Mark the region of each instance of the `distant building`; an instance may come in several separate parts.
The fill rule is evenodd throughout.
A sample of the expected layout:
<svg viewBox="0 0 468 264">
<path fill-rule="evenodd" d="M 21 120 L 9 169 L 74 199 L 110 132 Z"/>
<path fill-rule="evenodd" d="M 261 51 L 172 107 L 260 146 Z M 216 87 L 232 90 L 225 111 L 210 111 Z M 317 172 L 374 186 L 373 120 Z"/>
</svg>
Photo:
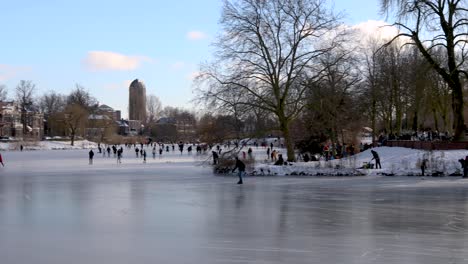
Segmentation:
<svg viewBox="0 0 468 264">
<path fill-rule="evenodd" d="M 120 111 L 116 111 L 111 107 L 104 104 L 99 106 L 95 114 L 90 114 L 88 117 L 88 122 L 86 130 L 86 134 L 87 138 L 98 138 L 101 142 L 105 138 L 110 136 L 119 132 L 120 128 Z"/>
<path fill-rule="evenodd" d="M 137 79 L 136 79 L 130 84 L 129 91 L 129 120 L 137 120 L 143 122 L 147 121 L 146 120 L 147 115 L 146 110 L 146 88 L 144 84 Z"/>
<path fill-rule="evenodd" d="M 13 101 L 8 102 L 0 102 L 0 136 L 7 137 L 14 137 L 19 139 L 26 138 L 26 137 L 31 139 L 40 140 L 42 139 L 44 130 L 44 123 L 43 114 L 36 109 L 32 107 L 27 107 L 22 111 L 18 105 L 18 104 Z M 24 120 L 24 127 L 22 120 Z"/>
</svg>

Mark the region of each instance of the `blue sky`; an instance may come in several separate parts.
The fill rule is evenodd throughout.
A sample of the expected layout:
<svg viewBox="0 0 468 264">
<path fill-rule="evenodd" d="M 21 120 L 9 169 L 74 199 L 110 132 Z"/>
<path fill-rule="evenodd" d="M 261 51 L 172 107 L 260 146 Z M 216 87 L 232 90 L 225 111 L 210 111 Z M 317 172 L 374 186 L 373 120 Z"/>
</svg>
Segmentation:
<svg viewBox="0 0 468 264">
<path fill-rule="evenodd" d="M 198 64 L 209 59 L 212 52 L 211 43 L 219 30 L 218 23 L 222 4 L 221 0 L 181 0 L 177 1 L 143 0 L 124 1 L 120 0 L 82 0 L 78 1 L 60 0 L 0 0 L 0 8 L 2 12 L 0 19 L 2 42 L 0 50 L 0 84 L 8 85 L 9 97 L 14 97 L 14 89 L 21 79 L 31 80 L 38 86 L 37 95 L 52 90 L 65 94 L 69 93 L 77 83 L 89 90 L 100 102 L 121 110 L 126 117 L 128 101 L 128 83 L 136 78 L 144 81 L 147 87 L 147 94 L 155 94 L 160 98 L 164 107 L 168 105 L 189 108 L 194 107 L 189 103 L 192 97 L 191 77 L 198 69 Z M 336 0 L 334 10 L 346 12 L 345 22 L 351 26 L 370 20 L 383 20 L 378 11 L 378 0 L 351 1 L 347 0 Z"/>
</svg>

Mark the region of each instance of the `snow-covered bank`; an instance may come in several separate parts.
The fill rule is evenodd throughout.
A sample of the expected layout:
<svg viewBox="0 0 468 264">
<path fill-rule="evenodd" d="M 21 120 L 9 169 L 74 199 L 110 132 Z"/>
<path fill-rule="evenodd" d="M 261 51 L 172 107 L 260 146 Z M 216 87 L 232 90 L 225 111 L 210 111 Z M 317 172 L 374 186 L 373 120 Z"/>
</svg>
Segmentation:
<svg viewBox="0 0 468 264">
<path fill-rule="evenodd" d="M 255 165 L 255 174 L 276 175 L 330 175 L 341 176 L 348 175 L 352 176 L 357 175 L 421 175 L 420 162 L 424 159 L 428 160 L 427 164 L 426 175 L 441 174 L 446 176 L 452 174 L 458 174 L 462 172 L 461 166 L 458 160 L 463 159 L 468 155 L 468 150 L 431 151 L 427 151 L 396 147 L 381 147 L 373 149 L 379 153 L 382 169 L 362 169 L 363 164 L 371 161 L 372 155 L 369 149 L 353 156 L 337 160 L 309 162 L 295 162 L 290 165 L 280 166 L 273 165 L 262 162 Z"/>
<path fill-rule="evenodd" d="M 291 175 L 334 176 L 389 175 L 401 176 L 408 175 L 421 175 L 420 163 L 423 159 L 427 159 L 427 164 L 426 175 L 433 175 L 446 176 L 455 174 L 460 176 L 462 172 L 461 165 L 458 160 L 465 158 L 468 154 L 468 150 L 428 151 L 397 147 L 381 147 L 373 149 L 379 154 L 383 169 L 366 169 L 362 168 L 365 163 L 371 162 L 372 156 L 370 149 L 352 156 L 337 160 L 307 162 L 296 162 L 281 166 L 275 166 L 267 154 L 267 149 L 262 147 L 252 147 L 252 155 L 255 160 L 255 164 L 246 171 L 250 174 L 257 175 Z M 97 149 L 97 143 L 85 140 L 75 141 L 75 145 L 71 146 L 69 141 L 12 142 L 6 143 L 0 143 L 0 150 L 19 151 L 21 145 L 23 145 L 25 151 L 30 150 L 55 150 L 88 149 L 92 148 Z M 211 163 L 210 151 L 205 155 L 193 153 L 188 154 L 185 149 L 182 155 L 177 151 L 163 152 L 158 158 L 167 163 L 175 163 L 191 161 L 195 162 L 194 167 L 198 162 L 206 165 Z M 125 151 L 124 158 L 133 157 L 133 149 Z M 286 157 L 286 149 L 276 148 L 276 151 Z M 145 146 L 149 157 L 151 152 L 151 147 Z M 243 148 L 241 152 L 247 152 L 247 148 Z M 229 151 L 227 148 L 223 148 L 223 152 Z M 243 159 L 243 153 L 241 153 L 241 159 Z"/>
<path fill-rule="evenodd" d="M 8 143 L 2 142 L 0 144 L 0 150 L 4 151 L 9 150 L 9 151 L 20 150 L 20 146 L 23 144 L 24 150 L 59 150 L 80 149 L 84 149 L 97 148 L 97 143 L 86 140 L 79 140 L 74 142 L 74 146 L 71 146 L 71 141 L 38 141 L 32 142 L 28 141 L 22 142 L 6 142 Z"/>
</svg>

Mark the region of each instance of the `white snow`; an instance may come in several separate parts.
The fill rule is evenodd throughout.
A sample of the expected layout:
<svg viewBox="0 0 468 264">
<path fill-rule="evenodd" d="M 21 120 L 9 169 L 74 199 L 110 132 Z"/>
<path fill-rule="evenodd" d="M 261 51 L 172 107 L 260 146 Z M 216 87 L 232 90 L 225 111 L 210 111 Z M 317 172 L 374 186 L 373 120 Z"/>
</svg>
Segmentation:
<svg viewBox="0 0 468 264">
<path fill-rule="evenodd" d="M 315 175 L 319 174 L 332 175 L 352 175 L 360 173 L 364 175 L 391 174 L 396 176 L 401 175 L 421 175 L 420 162 L 423 158 L 428 160 L 426 172 L 426 176 L 436 172 L 441 172 L 445 175 L 456 173 L 461 173 L 461 166 L 458 160 L 463 159 L 468 155 L 468 150 L 425 151 L 399 147 L 380 147 L 372 149 L 378 153 L 382 164 L 382 169 L 361 169 L 364 163 L 371 163 L 372 156 L 370 149 L 352 156 L 341 159 L 326 161 L 323 160 L 314 162 L 296 162 L 291 165 L 279 166 L 272 165 L 272 161 L 266 161 L 266 148 L 264 154 L 260 153 L 259 150 L 254 151 L 256 160 L 263 160 L 256 164 L 254 169 L 258 174 L 262 169 L 264 172 L 271 171 L 266 174 L 283 175 L 298 174 Z M 286 149 L 279 149 L 279 153 L 283 153 L 283 157 L 286 157 Z"/>
<path fill-rule="evenodd" d="M 20 146 L 23 144 L 24 150 L 55 150 L 78 149 L 84 149 L 97 148 L 97 143 L 86 140 L 74 140 L 74 146 L 71 146 L 71 141 L 41 141 L 9 142 L 0 142 L 0 150 L 20 150 Z"/>
<path fill-rule="evenodd" d="M 275 166 L 266 153 L 267 148 L 261 147 L 246 146 L 241 151 L 239 157 L 243 159 L 242 151 L 247 153 L 248 148 L 251 147 L 253 151 L 254 165 L 248 166 L 247 172 L 259 175 L 333 175 L 337 176 L 354 175 L 393 175 L 397 176 L 408 175 L 421 175 L 420 162 L 423 158 L 428 160 L 427 164 L 426 175 L 431 175 L 436 172 L 440 172 L 444 175 L 449 175 L 455 173 L 462 173 L 462 169 L 458 159 L 464 159 L 468 154 L 468 150 L 428 151 L 397 147 L 382 147 L 374 148 L 378 153 L 381 159 L 382 169 L 362 169 L 364 163 L 371 162 L 372 156 L 370 149 L 352 156 L 341 159 L 327 161 L 323 160 L 310 162 L 295 162 L 288 165 L 280 166 Z M 50 141 L 28 142 L 18 142 L 0 143 L 0 151 L 8 150 L 13 151 L 19 150 L 22 143 L 24 150 L 60 150 L 83 149 L 95 149 L 96 155 L 103 155 L 97 153 L 97 143 L 86 140 L 76 140 L 74 146 L 70 146 L 70 141 Z M 192 155 L 187 155 L 186 148 L 181 156 L 176 147 L 176 151 L 172 153 L 172 148 L 169 156 L 164 150 L 163 155 L 164 159 L 158 162 L 170 163 L 187 162 L 193 161 L 195 166 L 201 163 L 206 165 L 211 163 L 211 151 L 207 151 L 207 154 L 202 156 L 198 155 L 193 150 Z M 151 147 L 145 147 L 148 160 L 152 159 Z M 275 148 L 286 160 L 286 150 L 281 148 Z M 134 156 L 133 147 L 130 151 L 124 147 L 126 155 Z M 224 147 L 223 152 L 228 151 Z M 155 156 L 159 159 L 159 153 Z M 156 147 L 157 152 L 160 147 Z"/>
</svg>

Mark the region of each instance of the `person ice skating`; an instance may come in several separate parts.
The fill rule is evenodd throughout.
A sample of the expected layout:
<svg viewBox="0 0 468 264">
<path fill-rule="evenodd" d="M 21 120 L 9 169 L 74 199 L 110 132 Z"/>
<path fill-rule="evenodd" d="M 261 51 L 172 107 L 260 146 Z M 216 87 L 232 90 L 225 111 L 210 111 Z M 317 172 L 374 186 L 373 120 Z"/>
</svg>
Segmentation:
<svg viewBox="0 0 468 264">
<path fill-rule="evenodd" d="M 122 154 L 123 150 L 121 147 L 118 151 L 117 149 L 117 163 L 121 163 Z"/>
<path fill-rule="evenodd" d="M 304 162 L 309 162 L 310 160 L 310 158 L 308 154 L 306 152 L 303 157 Z"/>
<path fill-rule="evenodd" d="M 213 165 L 217 165 L 218 163 L 219 156 L 217 152 L 216 151 L 212 151 L 213 159 Z"/>
<path fill-rule="evenodd" d="M 3 159 L 1 153 L 0 156 L 0 165 L 1 163 L 4 168 L 4 166 Z"/>
<path fill-rule="evenodd" d="M 110 157 L 111 148 L 108 146 L 107 149 L 108 157 Z"/>
<path fill-rule="evenodd" d="M 143 150 L 142 155 L 143 159 L 143 163 L 146 163 L 146 152 L 147 151 Z"/>
<path fill-rule="evenodd" d="M 422 174 L 422 176 L 425 176 L 425 170 L 427 167 L 427 159 L 423 159 L 420 166 Z"/>
<path fill-rule="evenodd" d="M 237 184 L 243 184 L 242 174 L 246 173 L 245 172 L 245 167 L 246 167 L 244 163 L 237 157 L 235 158 L 236 162 L 234 169 L 231 171 L 233 172 L 237 169 L 238 169 L 238 173 L 239 181 L 238 180 Z"/>
<path fill-rule="evenodd" d="M 372 157 L 371 161 L 375 159 L 376 163 L 375 169 L 379 169 L 379 168 L 381 169 L 382 168 L 381 165 L 379 156 L 377 152 L 373 150 L 371 150 L 371 152 L 373 156 L 373 159 Z"/>
<path fill-rule="evenodd" d="M 253 154 L 252 148 L 249 147 L 248 152 L 249 159 L 252 159 L 253 157 L 252 152 Z"/>
<path fill-rule="evenodd" d="M 152 150 L 153 159 L 155 159 L 156 153 L 156 146 L 154 146 Z"/>
<path fill-rule="evenodd" d="M 161 159 L 163 151 L 163 150 L 162 146 L 159 150 L 159 156 Z"/>
<path fill-rule="evenodd" d="M 138 147 L 136 148 L 135 149 L 136 156 L 138 159 L 139 155 L 139 151 Z"/>
<path fill-rule="evenodd" d="M 20 151 L 23 151 L 23 145 L 20 145 Z"/>
<path fill-rule="evenodd" d="M 94 153 L 92 149 L 89 151 L 89 164 L 92 165 L 93 163 L 93 161 Z"/>
<path fill-rule="evenodd" d="M 463 174 L 462 178 L 468 178 L 468 156 L 466 156 L 465 159 L 461 159 L 459 160 L 462 166 L 463 170 Z"/>
</svg>

